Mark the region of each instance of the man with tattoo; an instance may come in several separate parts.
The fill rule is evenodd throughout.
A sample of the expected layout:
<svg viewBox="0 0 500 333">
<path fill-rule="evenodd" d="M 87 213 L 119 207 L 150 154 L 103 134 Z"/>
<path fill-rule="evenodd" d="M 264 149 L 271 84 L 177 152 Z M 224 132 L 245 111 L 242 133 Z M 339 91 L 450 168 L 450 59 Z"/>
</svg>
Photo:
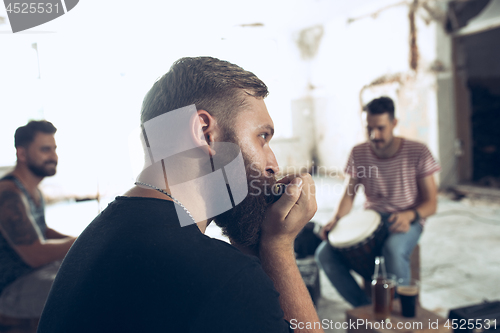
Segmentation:
<svg viewBox="0 0 500 333">
<path fill-rule="evenodd" d="M 15 145 L 17 153 L 17 161 L 15 170 L 0 180 L 0 316 L 14 318 L 39 318 L 45 302 L 61 261 L 73 243 L 76 238 L 64 235 L 48 227 L 45 222 L 44 213 L 44 201 L 38 185 L 47 176 L 53 176 L 56 172 L 58 158 L 54 136 L 56 129 L 49 121 L 31 121 L 26 125 L 18 128 L 15 133 Z"/>
</svg>

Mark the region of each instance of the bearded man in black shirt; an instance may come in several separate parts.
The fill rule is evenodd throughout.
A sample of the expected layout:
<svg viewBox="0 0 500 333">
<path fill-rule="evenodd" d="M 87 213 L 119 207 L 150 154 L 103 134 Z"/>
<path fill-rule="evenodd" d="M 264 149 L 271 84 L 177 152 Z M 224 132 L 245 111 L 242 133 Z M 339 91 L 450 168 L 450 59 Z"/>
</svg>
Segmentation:
<svg viewBox="0 0 500 333">
<path fill-rule="evenodd" d="M 110 204 L 82 233 L 67 255 L 56 278 L 40 321 L 38 333 L 77 332 L 291 332 L 289 321 L 298 323 L 297 327 L 308 327 L 307 332 L 322 332 L 319 320 L 295 262 L 293 243 L 297 234 L 315 213 L 314 184 L 309 174 L 288 175 L 277 182 L 287 185 L 285 193 L 273 204 L 267 200 L 279 169 L 269 143 L 274 133 L 274 125 L 263 100 L 268 94 L 266 85 L 252 73 L 228 62 L 208 57 L 178 59 L 165 75 L 155 83 L 144 99 L 141 113 L 142 141 L 145 152 L 145 166 L 134 187 Z M 231 240 L 231 245 L 204 235 L 206 227 L 213 219 Z"/>
</svg>

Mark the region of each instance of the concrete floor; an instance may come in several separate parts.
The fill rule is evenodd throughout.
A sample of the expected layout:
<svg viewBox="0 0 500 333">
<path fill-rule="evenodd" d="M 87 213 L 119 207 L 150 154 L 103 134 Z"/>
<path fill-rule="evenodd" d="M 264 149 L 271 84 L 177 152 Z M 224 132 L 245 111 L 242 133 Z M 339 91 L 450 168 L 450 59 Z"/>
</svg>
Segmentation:
<svg viewBox="0 0 500 333">
<path fill-rule="evenodd" d="M 437 214 L 428 219 L 420 241 L 421 255 L 421 302 L 422 306 L 447 318 L 449 309 L 479 303 L 485 300 L 500 300 L 500 203 L 483 199 L 472 200 L 466 198 L 458 203 L 440 195 Z M 47 220 L 49 225 L 63 232 L 77 236 L 97 214 L 99 207 L 103 208 L 114 198 L 109 198 L 98 205 L 95 201 L 76 203 L 60 203 L 47 207 Z M 334 213 L 342 193 L 342 183 L 340 179 L 316 177 L 318 210 L 313 220 L 322 224 L 326 223 Z M 321 282 L 322 296 L 318 305 L 319 318 L 340 322 L 345 321 L 345 311 L 351 307 L 341 298 L 321 271 Z M 223 239 L 219 228 L 212 224 L 207 231 L 210 236 Z M 354 209 L 362 209 L 363 195 L 357 195 Z M 338 332 L 334 329 L 325 332 Z"/>
<path fill-rule="evenodd" d="M 479 303 L 485 300 L 500 300 L 500 203 L 484 199 L 471 200 L 466 198 L 459 202 L 453 201 L 440 194 L 438 201 L 438 213 L 427 220 L 420 242 L 421 268 L 421 291 L 420 302 L 423 307 L 446 318 L 450 309 Z M 320 318 L 342 323 L 345 319 L 345 311 L 351 307 L 341 297 L 331 285 L 327 277 L 321 271 L 322 298 L 317 306 Z M 318 209 L 314 221 L 324 224 L 333 216 L 341 196 L 335 189 L 342 183 L 339 179 L 316 178 Z M 356 197 L 355 209 L 362 209 L 364 195 Z M 330 329 L 324 332 L 343 332 L 343 330 Z"/>
</svg>

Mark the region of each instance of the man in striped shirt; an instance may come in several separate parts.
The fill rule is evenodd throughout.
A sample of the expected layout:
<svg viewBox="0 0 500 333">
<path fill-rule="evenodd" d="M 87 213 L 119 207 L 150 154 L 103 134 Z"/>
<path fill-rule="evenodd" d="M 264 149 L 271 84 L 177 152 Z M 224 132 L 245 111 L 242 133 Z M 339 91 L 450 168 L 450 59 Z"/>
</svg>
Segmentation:
<svg viewBox="0 0 500 333">
<path fill-rule="evenodd" d="M 338 220 L 349 213 L 352 207 L 357 188 L 362 184 L 366 196 L 365 209 L 372 209 L 381 213 L 384 227 L 388 228 L 389 235 L 383 246 L 382 254 L 385 258 L 387 271 L 406 281 L 410 279 L 410 267 L 409 258 L 421 235 L 425 218 L 435 213 L 437 206 L 437 190 L 433 175 L 440 167 L 424 144 L 392 135 L 398 120 L 394 118 L 394 102 L 386 96 L 371 101 L 364 109 L 367 113 L 367 127 L 368 141 L 353 147 L 345 170 L 347 186 L 336 213 L 330 222 L 322 228 L 320 235 L 324 242 L 316 250 L 316 259 L 340 294 L 355 307 L 371 303 L 370 299 L 361 289 L 349 272 L 349 268 L 327 242 L 327 234 L 334 227 Z"/>
</svg>

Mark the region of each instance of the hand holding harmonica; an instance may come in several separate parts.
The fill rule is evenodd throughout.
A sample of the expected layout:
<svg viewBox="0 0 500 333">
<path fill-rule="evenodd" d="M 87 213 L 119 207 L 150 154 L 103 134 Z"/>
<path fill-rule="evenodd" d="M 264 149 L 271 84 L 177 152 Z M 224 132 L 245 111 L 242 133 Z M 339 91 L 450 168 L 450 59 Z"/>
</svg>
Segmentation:
<svg viewBox="0 0 500 333">
<path fill-rule="evenodd" d="M 273 189 L 276 194 L 272 196 L 274 202 L 267 210 L 265 218 L 262 227 L 261 242 L 260 247 L 271 247 L 279 249 L 293 249 L 293 242 L 298 233 L 303 227 L 314 215 L 317 209 L 315 194 L 315 186 L 311 176 L 307 174 L 289 175 L 278 181 L 276 189 Z"/>
</svg>

